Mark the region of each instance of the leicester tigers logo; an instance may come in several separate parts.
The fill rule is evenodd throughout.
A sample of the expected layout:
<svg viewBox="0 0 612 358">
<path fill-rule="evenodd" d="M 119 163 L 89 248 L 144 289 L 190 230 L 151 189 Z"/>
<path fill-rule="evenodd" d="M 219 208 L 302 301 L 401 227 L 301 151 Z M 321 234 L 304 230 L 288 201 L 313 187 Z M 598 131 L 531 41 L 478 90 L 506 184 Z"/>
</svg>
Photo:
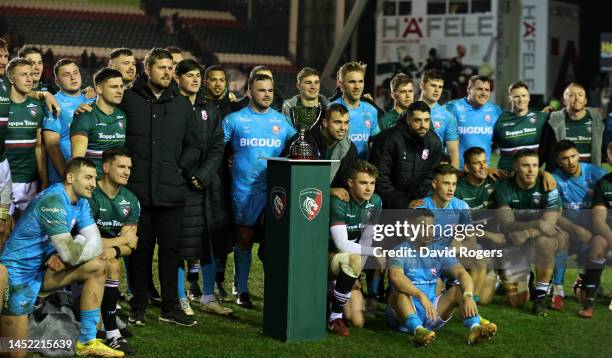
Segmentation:
<svg viewBox="0 0 612 358">
<path fill-rule="evenodd" d="M 314 220 L 320 211 L 322 204 L 322 193 L 320 189 L 314 188 L 308 188 L 301 191 L 299 197 L 300 209 L 305 218 L 310 221 Z"/>
<path fill-rule="evenodd" d="M 281 219 L 285 211 L 287 200 L 286 190 L 281 187 L 275 187 L 271 189 L 271 196 L 270 201 L 272 205 L 272 210 L 274 215 L 276 219 Z"/>
</svg>

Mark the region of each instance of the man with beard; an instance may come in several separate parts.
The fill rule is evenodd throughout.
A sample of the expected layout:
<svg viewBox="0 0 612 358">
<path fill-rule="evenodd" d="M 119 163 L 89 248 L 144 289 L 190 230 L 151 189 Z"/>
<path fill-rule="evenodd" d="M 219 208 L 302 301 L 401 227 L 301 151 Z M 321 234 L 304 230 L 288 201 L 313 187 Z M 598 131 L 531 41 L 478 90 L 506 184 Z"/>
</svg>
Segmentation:
<svg viewBox="0 0 612 358">
<path fill-rule="evenodd" d="M 117 70 L 121 73 L 124 86 L 126 90 L 132 87 L 133 84 L 136 77 L 136 61 L 133 53 L 131 49 L 127 48 L 118 48 L 113 50 L 110 54 L 109 59 L 109 66 L 107 67 Z"/>
<path fill-rule="evenodd" d="M 226 117 L 222 123 L 225 137 L 225 142 L 230 144 L 231 148 L 235 154 L 231 171 L 232 186 L 231 190 L 233 213 L 233 221 L 237 229 L 237 241 L 233 251 L 236 265 L 236 284 L 238 293 L 237 304 L 247 308 L 253 308 L 248 289 L 248 281 L 251 265 L 251 251 L 257 230 L 262 224 L 262 216 L 266 201 L 266 180 L 267 162 L 260 157 L 275 157 L 280 155 L 288 139 L 295 134 L 295 130 L 282 115 L 271 107 L 274 95 L 273 81 L 270 76 L 263 74 L 256 74 L 249 78 L 247 95 L 250 99 L 250 105 Z"/>
<path fill-rule="evenodd" d="M 59 115 L 47 114 L 43 122 L 43 140 L 48 156 L 48 161 L 49 183 L 55 183 L 60 182 L 65 165 L 65 162 L 71 158 L 70 127 L 76 110 L 82 103 L 89 104 L 94 100 L 86 97 L 81 90 L 82 78 L 78 64 L 73 59 L 61 59 L 54 65 L 54 72 L 57 84 L 61 90 L 55 96 L 61 108 Z"/>
<path fill-rule="evenodd" d="M 409 105 L 407 110 L 400 115 L 396 126 L 387 129 L 373 139 L 370 161 L 379 169 L 379 176 L 377 180 L 376 191 L 382 198 L 384 208 L 395 209 L 409 208 L 415 199 L 422 199 L 430 192 L 435 168 L 439 163 L 442 152 L 442 145 L 437 135 L 430 130 L 430 108 L 424 101 L 416 101 Z M 415 202 L 412 207 L 416 207 L 419 203 Z"/>
<path fill-rule="evenodd" d="M 488 102 L 491 94 L 491 80 L 485 76 L 475 75 L 470 78 L 467 86 L 468 94 L 466 97 L 448 102 L 445 108 L 454 115 L 457 120 L 459 139 L 459 154 L 460 164 L 459 168 L 463 168 L 463 154 L 468 148 L 475 147 L 480 147 L 484 149 L 487 157 L 487 161 L 490 165 L 491 157 L 491 144 L 493 136 L 493 129 L 498 118 L 502 111 L 498 105 Z"/>
<path fill-rule="evenodd" d="M 197 322 L 186 316 L 179 307 L 177 288 L 178 244 L 186 195 L 186 181 L 193 180 L 192 174 L 201 150 L 200 128 L 191 104 L 185 96 L 181 96 L 172 81 L 173 71 L 172 55 L 162 48 L 153 48 L 147 55 L 144 62 L 145 74 L 136 80 L 132 89 L 126 91 L 119 107 L 126 115 L 128 123 L 125 144 L 132 153 L 133 168 L 127 188 L 136 195 L 141 204 L 141 216 L 138 227 L 139 245 L 129 258 L 130 275 L 129 280 L 134 295 L 131 301 L 131 314 L 128 321 L 132 324 L 143 325 L 147 301 L 148 265 L 151 265 L 149 253 L 154 249 L 156 240 L 159 246 L 158 252 L 160 281 L 162 290 L 162 304 L 159 322 L 193 327 Z"/>
<path fill-rule="evenodd" d="M 587 101 L 586 92 L 584 88 L 581 84 L 575 82 L 569 84 L 564 91 L 563 96 L 565 108 L 559 111 L 552 112 L 548 123 L 550 128 L 543 133 L 542 138 L 543 148 L 547 149 L 546 158 L 546 166 L 547 170 L 553 170 L 556 166 L 556 161 L 555 154 L 551 151 L 555 143 L 564 139 L 568 139 L 575 143 L 580 155 L 580 160 L 598 166 L 602 166 L 602 154 L 605 148 L 603 137 L 605 130 L 604 116 L 600 111 L 594 108 L 586 107 Z"/>
</svg>

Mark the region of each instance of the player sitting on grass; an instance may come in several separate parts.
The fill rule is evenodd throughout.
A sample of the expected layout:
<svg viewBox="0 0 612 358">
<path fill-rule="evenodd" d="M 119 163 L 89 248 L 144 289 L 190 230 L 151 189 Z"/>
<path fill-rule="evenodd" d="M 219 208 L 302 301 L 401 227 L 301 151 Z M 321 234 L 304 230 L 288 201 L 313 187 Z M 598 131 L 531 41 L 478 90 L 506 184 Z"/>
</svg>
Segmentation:
<svg viewBox="0 0 612 358">
<path fill-rule="evenodd" d="M 362 327 L 364 323 L 363 304 L 363 297 L 358 279 L 362 269 L 362 256 L 373 256 L 375 251 L 372 247 L 372 225 L 376 220 L 382 208 L 382 203 L 380 197 L 374 193 L 375 183 L 378 173 L 376 167 L 366 162 L 358 161 L 353 170 L 351 177 L 348 181 L 350 201 L 346 202 L 332 195 L 330 206 L 330 233 L 331 237 L 329 259 L 330 273 L 335 279 L 331 303 L 331 310 L 328 326 L 329 330 L 341 336 L 348 336 L 349 332 L 344 324 L 343 314 L 353 326 Z M 384 268 L 384 263 L 379 259 L 379 266 Z"/>
<path fill-rule="evenodd" d="M 6 243 L 0 262 L 8 269 L 8 298 L 4 306 L 0 320 L 0 331 L 2 336 L 23 339 L 28 338 L 28 316 L 33 310 L 34 304 L 40 292 L 51 292 L 62 288 L 74 282 L 83 282 L 83 289 L 80 304 L 81 310 L 80 314 L 81 320 L 80 333 L 76 342 L 76 355 L 83 355 L 113 357 L 123 357 L 125 353 L 110 348 L 96 338 L 96 327 L 100 319 L 100 310 L 106 276 L 102 242 L 100 233 L 92 217 L 90 206 L 86 199 L 91 197 L 96 186 L 96 167 L 92 161 L 80 157 L 70 160 L 66 165 L 63 182 L 55 184 L 35 197 L 26 209 Z M 15 352 L 14 356 L 25 356 L 26 350 Z M 70 235 L 74 225 L 79 233 L 75 236 Z"/>
<path fill-rule="evenodd" d="M 421 247 L 440 247 L 436 244 L 430 245 L 433 240 L 434 215 L 430 209 L 419 208 L 410 212 L 408 220 L 412 225 L 421 225 L 425 227 L 424 232 L 412 242 L 407 241 L 401 244 L 394 250 L 406 248 L 414 249 L 413 255 L 407 255 L 391 258 L 388 263 L 391 292 L 389 296 L 387 310 L 387 319 L 390 326 L 402 332 L 413 334 L 416 343 L 420 345 L 427 345 L 436 338 L 436 331 L 440 328 L 450 319 L 455 308 L 460 307 L 465 326 L 469 329 L 467 343 L 471 344 L 481 341 L 491 339 L 496 333 L 497 329 L 496 325 L 479 316 L 477 306 L 473 298 L 473 283 L 469 274 L 455 257 L 427 255 L 421 252 Z M 436 294 L 437 282 L 443 271 L 459 280 L 460 285 L 453 285 L 441 295 Z"/>
</svg>

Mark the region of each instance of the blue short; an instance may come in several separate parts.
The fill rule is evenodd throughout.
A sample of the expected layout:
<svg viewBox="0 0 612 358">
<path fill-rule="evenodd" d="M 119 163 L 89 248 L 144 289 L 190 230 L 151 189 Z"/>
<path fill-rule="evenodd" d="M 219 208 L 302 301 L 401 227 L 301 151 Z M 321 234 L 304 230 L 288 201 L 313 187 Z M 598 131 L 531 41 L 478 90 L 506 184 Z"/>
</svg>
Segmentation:
<svg viewBox="0 0 612 358">
<path fill-rule="evenodd" d="M 426 311 L 418 299 L 412 297 L 412 302 L 416 315 L 421 319 L 424 328 L 434 331 L 443 327 L 450 318 L 445 321 L 443 321 L 439 315 L 436 320 L 430 320 L 427 316 Z M 394 312 L 390 305 L 387 305 L 386 314 L 387 322 L 389 326 L 398 330 L 401 332 L 413 334 L 413 332 L 410 332 L 404 321 Z M 430 298 L 436 310 L 437 310 L 440 296 Z"/>
<path fill-rule="evenodd" d="M 9 270 L 9 281 L 7 289 L 8 293 L 8 299 L 5 295 L 4 306 L 2 310 L 2 315 L 17 316 L 29 315 L 33 310 L 37 298 L 41 289 L 46 270 L 36 272 L 28 278 L 17 284 L 12 282 L 11 281 L 10 269 L 6 268 Z"/>
<path fill-rule="evenodd" d="M 233 195 L 232 198 L 233 220 L 235 224 L 245 226 L 255 226 L 259 217 L 260 217 L 266 205 L 266 193 L 264 192 L 247 195 Z"/>
</svg>

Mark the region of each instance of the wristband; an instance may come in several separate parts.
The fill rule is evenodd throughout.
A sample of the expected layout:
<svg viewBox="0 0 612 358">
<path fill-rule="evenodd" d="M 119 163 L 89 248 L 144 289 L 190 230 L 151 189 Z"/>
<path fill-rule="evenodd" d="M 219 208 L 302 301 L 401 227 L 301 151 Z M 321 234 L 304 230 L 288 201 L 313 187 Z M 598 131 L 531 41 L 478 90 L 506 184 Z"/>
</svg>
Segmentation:
<svg viewBox="0 0 612 358">
<path fill-rule="evenodd" d="M 121 256 L 121 251 L 119 247 L 117 246 L 113 246 L 113 248 L 116 252 L 115 258 L 117 259 L 118 258 Z"/>
<path fill-rule="evenodd" d="M 463 293 L 463 297 L 466 298 L 473 298 L 473 293 L 470 291 L 466 291 Z"/>
</svg>

